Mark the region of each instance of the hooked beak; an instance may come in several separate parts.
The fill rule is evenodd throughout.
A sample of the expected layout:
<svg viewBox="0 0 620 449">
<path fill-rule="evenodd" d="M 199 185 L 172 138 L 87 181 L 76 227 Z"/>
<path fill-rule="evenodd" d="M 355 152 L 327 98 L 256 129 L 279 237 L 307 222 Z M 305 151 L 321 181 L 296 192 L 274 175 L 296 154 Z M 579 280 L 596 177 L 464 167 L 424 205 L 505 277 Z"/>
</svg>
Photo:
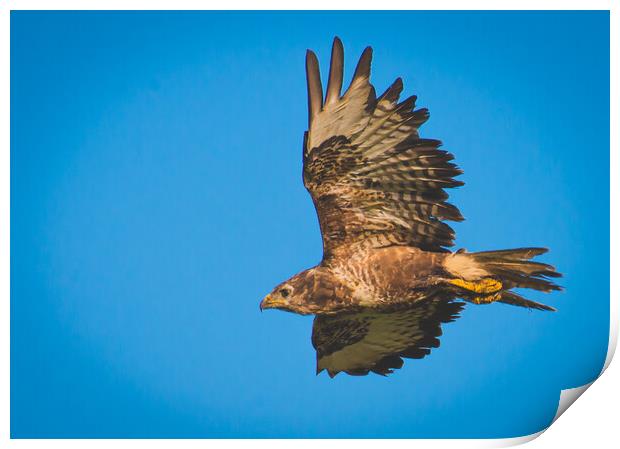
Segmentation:
<svg viewBox="0 0 620 449">
<path fill-rule="evenodd" d="M 261 301 L 260 305 L 260 309 L 261 311 L 265 309 L 282 307 L 286 305 L 286 301 L 281 299 L 275 298 L 274 299 L 271 295 L 268 295 Z"/>
</svg>

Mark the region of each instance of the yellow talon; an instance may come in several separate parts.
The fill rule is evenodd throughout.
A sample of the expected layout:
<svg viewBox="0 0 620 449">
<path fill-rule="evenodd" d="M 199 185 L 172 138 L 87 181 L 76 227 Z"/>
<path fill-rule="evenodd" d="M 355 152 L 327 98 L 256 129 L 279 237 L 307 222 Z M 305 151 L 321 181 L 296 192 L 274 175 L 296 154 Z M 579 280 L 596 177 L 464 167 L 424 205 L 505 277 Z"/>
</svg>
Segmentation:
<svg viewBox="0 0 620 449">
<path fill-rule="evenodd" d="M 499 301 L 502 296 L 500 291 L 496 293 L 484 296 L 480 296 L 472 298 L 471 301 L 476 304 L 488 304 L 497 301 Z"/>
<path fill-rule="evenodd" d="M 490 278 L 485 278 L 478 281 L 468 281 L 461 279 L 457 279 L 449 280 L 448 282 L 463 289 L 471 291 L 475 293 L 484 294 L 491 294 L 499 292 L 502 288 L 502 284 L 500 281 Z"/>
</svg>

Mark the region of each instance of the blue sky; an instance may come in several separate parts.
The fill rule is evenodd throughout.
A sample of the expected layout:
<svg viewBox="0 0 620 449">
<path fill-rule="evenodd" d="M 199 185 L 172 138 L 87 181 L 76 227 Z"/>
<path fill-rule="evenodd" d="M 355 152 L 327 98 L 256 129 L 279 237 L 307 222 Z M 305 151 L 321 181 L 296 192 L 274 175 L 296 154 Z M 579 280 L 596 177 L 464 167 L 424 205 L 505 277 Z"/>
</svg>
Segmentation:
<svg viewBox="0 0 620 449">
<path fill-rule="evenodd" d="M 11 17 L 11 431 L 13 437 L 505 437 L 532 433 L 546 426 L 555 413 L 560 390 L 591 382 L 601 369 L 607 350 L 609 311 L 609 16 L 607 12 L 497 13 L 404 12 L 322 13 L 12 12 Z M 278 283 L 321 260 L 321 239 L 313 206 L 301 182 L 301 143 L 307 121 L 304 64 L 306 47 L 317 51 L 325 75 L 333 35 L 343 38 L 347 79 L 365 45 L 374 46 L 373 83 L 380 93 L 399 75 L 405 82 L 405 95 L 418 94 L 418 106 L 430 108 L 431 120 L 421 129 L 421 136 L 441 139 L 463 169 L 465 186 L 451 194 L 467 220 L 457 225 L 457 246 L 473 251 L 535 245 L 552 249 L 544 258 L 565 274 L 563 294 L 528 294 L 560 309 L 555 313 L 541 313 L 498 304 L 467 307 L 461 319 L 445 326 L 440 348 L 425 360 L 411 361 L 390 378 L 316 375 L 310 337 L 312 318 L 272 311 L 259 314 L 258 301 Z"/>
</svg>

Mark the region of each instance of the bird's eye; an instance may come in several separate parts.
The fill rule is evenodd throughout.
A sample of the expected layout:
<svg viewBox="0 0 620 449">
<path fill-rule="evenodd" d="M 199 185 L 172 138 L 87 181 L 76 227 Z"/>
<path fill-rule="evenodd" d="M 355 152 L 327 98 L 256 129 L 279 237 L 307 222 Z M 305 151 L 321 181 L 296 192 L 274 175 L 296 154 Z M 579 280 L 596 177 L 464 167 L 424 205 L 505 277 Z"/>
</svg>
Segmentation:
<svg viewBox="0 0 620 449">
<path fill-rule="evenodd" d="M 291 292 L 287 289 L 282 289 L 281 288 L 280 293 L 282 296 L 282 297 L 286 298 L 290 293 Z"/>
</svg>

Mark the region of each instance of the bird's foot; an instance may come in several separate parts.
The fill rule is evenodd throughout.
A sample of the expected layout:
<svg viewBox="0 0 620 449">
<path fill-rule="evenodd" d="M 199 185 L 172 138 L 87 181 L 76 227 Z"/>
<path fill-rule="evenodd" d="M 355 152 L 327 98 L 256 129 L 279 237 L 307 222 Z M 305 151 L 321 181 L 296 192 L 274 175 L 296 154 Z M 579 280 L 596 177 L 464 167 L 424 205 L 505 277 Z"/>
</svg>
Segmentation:
<svg viewBox="0 0 620 449">
<path fill-rule="evenodd" d="M 501 291 L 499 292 L 483 296 L 478 296 L 471 298 L 471 302 L 478 305 L 483 304 L 489 304 L 493 302 L 499 301 L 502 297 L 502 295 Z"/>
<path fill-rule="evenodd" d="M 468 281 L 461 279 L 454 279 L 447 281 L 450 283 L 462 289 L 475 294 L 469 300 L 476 304 L 488 304 L 497 301 L 501 299 L 501 291 L 503 286 L 501 282 L 492 278 L 484 278 L 477 281 Z"/>
<path fill-rule="evenodd" d="M 451 284 L 474 293 L 491 296 L 493 294 L 500 292 L 502 288 L 502 283 L 496 279 L 490 278 L 484 278 L 477 281 L 467 281 L 463 279 L 458 278 L 447 281 Z"/>
</svg>

